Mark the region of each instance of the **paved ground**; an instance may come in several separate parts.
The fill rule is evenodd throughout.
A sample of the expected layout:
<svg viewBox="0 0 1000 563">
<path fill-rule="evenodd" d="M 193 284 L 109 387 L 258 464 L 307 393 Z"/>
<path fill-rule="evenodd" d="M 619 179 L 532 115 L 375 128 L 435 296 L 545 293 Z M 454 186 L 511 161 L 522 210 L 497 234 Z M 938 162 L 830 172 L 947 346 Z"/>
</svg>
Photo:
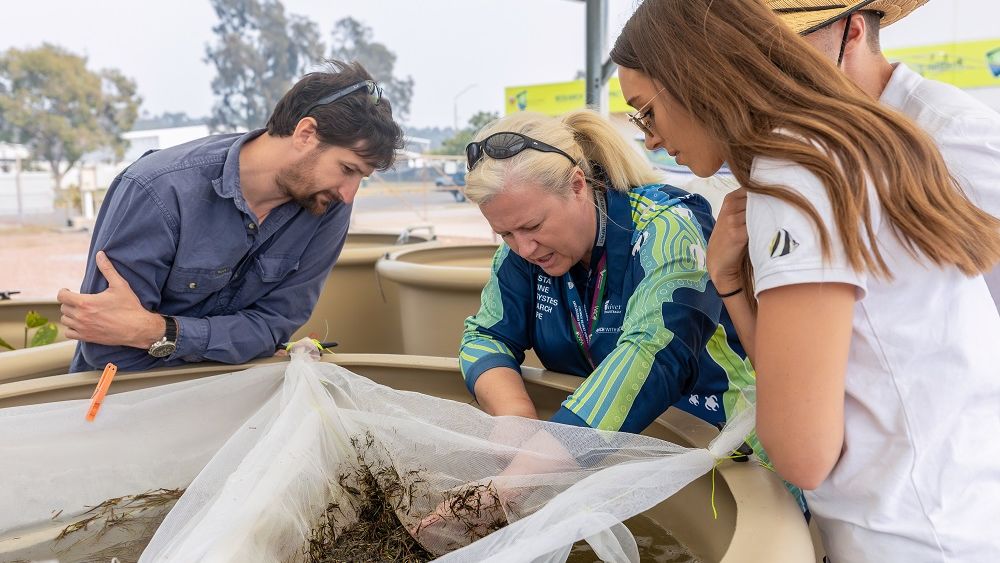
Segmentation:
<svg viewBox="0 0 1000 563">
<path fill-rule="evenodd" d="M 67 232 L 39 227 L 20 227 L 14 224 L 15 219 L 0 217 L 0 291 L 19 290 L 18 299 L 52 299 L 62 286 L 77 290 L 82 280 L 90 239 L 88 232 Z M 360 231 L 387 231 L 396 232 L 408 227 L 432 225 L 439 238 L 446 242 L 465 242 L 493 240 L 492 232 L 475 205 L 468 203 L 457 203 L 448 192 L 436 191 L 433 186 L 418 184 L 403 184 L 386 186 L 376 185 L 363 188 L 356 201 L 351 230 Z"/>
</svg>

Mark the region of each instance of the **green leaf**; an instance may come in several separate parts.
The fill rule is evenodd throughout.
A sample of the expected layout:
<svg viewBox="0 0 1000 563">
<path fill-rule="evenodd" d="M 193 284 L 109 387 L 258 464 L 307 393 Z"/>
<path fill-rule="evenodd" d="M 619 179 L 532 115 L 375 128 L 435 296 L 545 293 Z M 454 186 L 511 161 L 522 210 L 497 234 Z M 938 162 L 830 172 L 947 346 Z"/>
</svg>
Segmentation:
<svg viewBox="0 0 1000 563">
<path fill-rule="evenodd" d="M 29 347 L 33 347 L 45 345 L 55 342 L 58 332 L 58 327 L 53 323 L 49 323 L 37 330 L 32 339 Z"/>
<path fill-rule="evenodd" d="M 35 311 L 28 311 L 28 312 L 25 318 L 25 323 L 28 328 L 36 328 L 41 327 L 47 323 L 48 323 L 48 319 L 42 316 Z"/>
<path fill-rule="evenodd" d="M 12 346 L 8 343 L 2 338 L 0 338 L 0 347 L 6 348 L 10 350 L 14 350 L 14 347 Z"/>
</svg>

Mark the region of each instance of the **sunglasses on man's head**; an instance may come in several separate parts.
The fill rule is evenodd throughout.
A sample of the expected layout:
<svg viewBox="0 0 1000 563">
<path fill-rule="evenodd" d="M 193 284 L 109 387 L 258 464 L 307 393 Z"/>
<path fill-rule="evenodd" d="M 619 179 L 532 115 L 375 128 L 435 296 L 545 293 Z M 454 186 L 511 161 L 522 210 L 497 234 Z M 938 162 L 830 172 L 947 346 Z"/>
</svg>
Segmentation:
<svg viewBox="0 0 1000 563">
<path fill-rule="evenodd" d="M 509 132 L 498 132 L 487 137 L 481 141 L 469 143 L 466 147 L 467 165 L 470 171 L 485 155 L 496 160 L 508 159 L 528 149 L 532 149 L 537 151 L 561 154 L 575 166 L 577 162 L 565 152 L 557 148 L 519 133 Z"/>
<path fill-rule="evenodd" d="M 373 80 L 366 80 L 354 84 L 322 98 L 308 107 L 302 114 L 302 118 L 306 117 L 314 110 L 318 107 L 329 104 L 355 92 L 367 88 L 368 100 L 375 106 L 379 105 L 383 94 L 382 88 Z"/>
</svg>

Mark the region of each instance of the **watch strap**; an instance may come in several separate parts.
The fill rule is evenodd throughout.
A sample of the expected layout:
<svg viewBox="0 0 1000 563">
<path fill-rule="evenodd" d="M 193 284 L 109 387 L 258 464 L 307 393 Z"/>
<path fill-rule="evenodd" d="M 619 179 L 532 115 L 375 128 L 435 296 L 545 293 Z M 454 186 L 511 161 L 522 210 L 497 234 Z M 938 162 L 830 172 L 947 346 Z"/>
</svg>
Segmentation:
<svg viewBox="0 0 1000 563">
<path fill-rule="evenodd" d="M 176 319 L 170 316 L 165 315 L 161 315 L 164 319 L 166 327 L 164 337 L 167 342 L 174 343 L 176 342 L 178 329 Z"/>
</svg>

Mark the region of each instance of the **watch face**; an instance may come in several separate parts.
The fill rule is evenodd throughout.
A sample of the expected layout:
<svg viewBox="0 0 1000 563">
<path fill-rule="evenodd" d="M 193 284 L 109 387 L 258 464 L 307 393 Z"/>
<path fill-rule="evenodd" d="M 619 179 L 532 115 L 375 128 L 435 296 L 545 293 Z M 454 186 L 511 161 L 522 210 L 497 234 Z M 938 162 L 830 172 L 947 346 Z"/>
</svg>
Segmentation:
<svg viewBox="0 0 1000 563">
<path fill-rule="evenodd" d="M 151 356 L 159 358 L 166 357 L 172 354 L 176 349 L 176 344 L 172 342 L 158 342 L 151 346 L 148 352 Z"/>
</svg>

